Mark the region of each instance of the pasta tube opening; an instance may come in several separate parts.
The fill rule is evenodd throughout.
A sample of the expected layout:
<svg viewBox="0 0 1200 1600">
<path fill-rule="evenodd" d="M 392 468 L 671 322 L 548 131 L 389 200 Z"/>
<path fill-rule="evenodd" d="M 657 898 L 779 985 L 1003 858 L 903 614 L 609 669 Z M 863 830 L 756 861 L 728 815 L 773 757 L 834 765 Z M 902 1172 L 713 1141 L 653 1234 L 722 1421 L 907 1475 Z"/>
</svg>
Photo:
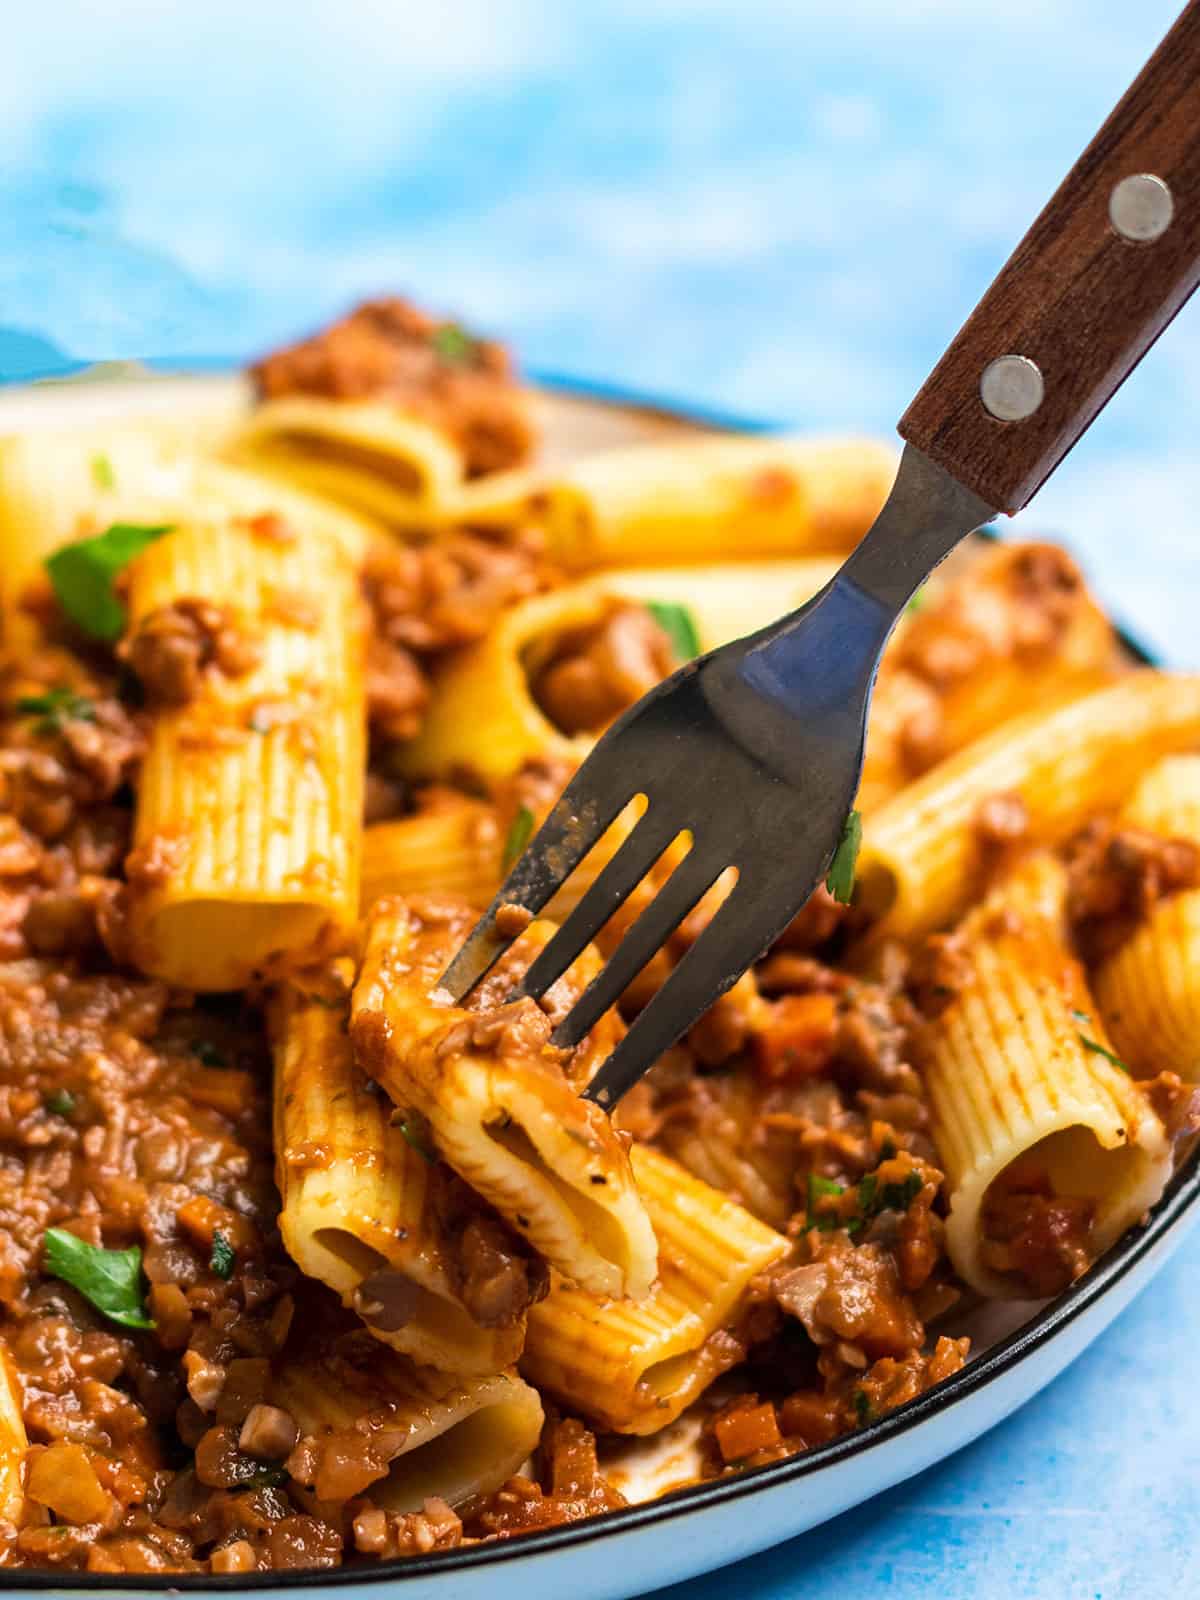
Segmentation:
<svg viewBox="0 0 1200 1600">
<path fill-rule="evenodd" d="M 473 1412 L 392 1462 L 385 1480 L 374 1489 L 372 1498 L 387 1510 L 398 1512 L 418 1510 L 427 1497 L 441 1497 L 452 1505 L 495 1490 L 521 1469 L 537 1445 L 545 1415 L 535 1390 L 523 1383 L 505 1376 L 503 1386 Z"/>
<path fill-rule="evenodd" d="M 259 406 L 229 444 L 229 458 L 399 528 L 426 527 L 437 520 L 463 477 L 463 459 L 452 443 L 433 426 L 381 403 L 328 400 L 312 397 L 293 397 L 267 401 Z"/>
<path fill-rule="evenodd" d="M 316 1325 L 272 1377 L 270 1400 L 293 1417 L 301 1438 L 288 1460 L 289 1473 L 323 1502 L 341 1502 L 367 1492 L 372 1502 L 392 1511 L 418 1510 L 426 1498 L 439 1497 L 453 1505 L 498 1487 L 520 1467 L 536 1446 L 545 1416 L 537 1393 L 510 1371 L 465 1380 L 416 1365 L 376 1345 L 364 1334 L 325 1328 L 319 1316 Z"/>
<path fill-rule="evenodd" d="M 1170 1141 L 1150 1102 L 1111 1050 L 1063 931 L 1065 870 L 1052 856 L 1032 856 L 971 912 L 953 938 L 955 978 L 947 1003 L 919 1037 L 934 1120 L 934 1138 L 945 1169 L 950 1202 L 946 1234 L 947 1250 L 960 1277 L 986 1296 L 1038 1299 L 1066 1287 L 1159 1198 L 1171 1168 Z"/>
</svg>

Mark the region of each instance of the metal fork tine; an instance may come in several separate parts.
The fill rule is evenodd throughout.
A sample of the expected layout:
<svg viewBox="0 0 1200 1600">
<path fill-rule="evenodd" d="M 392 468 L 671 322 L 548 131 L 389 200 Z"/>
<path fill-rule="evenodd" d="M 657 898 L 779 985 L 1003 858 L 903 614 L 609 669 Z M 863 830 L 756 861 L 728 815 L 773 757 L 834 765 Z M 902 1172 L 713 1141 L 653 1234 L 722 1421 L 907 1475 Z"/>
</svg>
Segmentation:
<svg viewBox="0 0 1200 1600">
<path fill-rule="evenodd" d="M 738 974 L 760 956 L 780 930 L 777 919 L 759 917 L 737 928 L 737 912 L 750 901 L 744 877 L 656 994 L 634 1020 L 628 1032 L 604 1062 L 584 1095 L 610 1109 L 649 1067 L 668 1048 L 736 981 Z"/>
<path fill-rule="evenodd" d="M 501 934 L 495 927 L 496 912 L 507 903 L 521 906 L 536 916 L 638 791 L 629 779 L 602 787 L 600 770 L 588 774 L 589 762 L 577 772 L 510 873 L 495 898 L 441 978 L 439 986 L 456 1002 L 463 1000 L 510 946 L 518 934 Z"/>
<path fill-rule="evenodd" d="M 728 865 L 709 850 L 703 854 L 695 844 L 621 941 L 607 963 L 552 1034 L 554 1044 L 572 1049 L 619 997 Z"/>
<path fill-rule="evenodd" d="M 677 819 L 673 819 L 669 808 L 659 806 L 643 815 L 549 942 L 537 956 L 510 998 L 541 997 L 595 936 L 645 876 L 680 831 Z"/>
</svg>

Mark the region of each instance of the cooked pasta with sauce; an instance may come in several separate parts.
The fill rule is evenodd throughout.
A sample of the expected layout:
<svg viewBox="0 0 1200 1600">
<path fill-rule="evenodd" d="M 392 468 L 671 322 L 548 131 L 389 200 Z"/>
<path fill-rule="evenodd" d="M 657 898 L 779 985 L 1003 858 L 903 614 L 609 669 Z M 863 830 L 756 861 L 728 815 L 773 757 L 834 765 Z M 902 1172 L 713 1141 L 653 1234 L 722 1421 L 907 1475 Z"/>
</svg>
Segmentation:
<svg viewBox="0 0 1200 1600">
<path fill-rule="evenodd" d="M 499 345 L 401 300 L 379 300 L 253 367 L 240 396 L 98 423 L 84 414 L 0 439 L 0 1564 L 53 1574 L 222 1574 L 362 1566 L 525 1534 L 620 1508 L 628 1453 L 683 1428 L 692 1480 L 751 1470 L 858 1430 L 950 1377 L 972 1357 L 963 1315 L 982 1300 L 1057 1296 L 1155 1205 L 1200 1122 L 1195 955 L 1200 937 L 1200 679 L 1131 668 L 1071 556 L 1051 544 L 979 542 L 933 578 L 886 651 L 868 732 L 860 856 L 843 859 L 772 948 L 607 1116 L 581 1094 L 606 1054 L 709 923 L 730 886 L 720 878 L 578 1048 L 557 1049 L 553 1030 L 688 849 L 682 836 L 541 1001 L 506 997 L 638 819 L 630 805 L 462 1007 L 437 992 L 437 978 L 570 776 L 611 722 L 679 665 L 800 605 L 826 582 L 886 497 L 896 458 L 880 441 L 683 435 L 565 455 L 538 443 L 547 408 Z"/>
</svg>

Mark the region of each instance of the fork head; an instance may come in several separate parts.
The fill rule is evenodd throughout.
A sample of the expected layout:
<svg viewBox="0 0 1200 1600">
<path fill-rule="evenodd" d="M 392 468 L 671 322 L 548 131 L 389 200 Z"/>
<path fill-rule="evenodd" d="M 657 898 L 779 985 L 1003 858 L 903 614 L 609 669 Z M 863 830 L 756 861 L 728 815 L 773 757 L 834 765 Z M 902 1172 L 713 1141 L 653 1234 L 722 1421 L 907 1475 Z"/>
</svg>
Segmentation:
<svg viewBox="0 0 1200 1600">
<path fill-rule="evenodd" d="M 846 580 L 836 579 L 781 630 L 778 626 L 694 661 L 666 680 L 614 724 L 579 769 L 440 984 L 456 1000 L 466 996 L 513 940 L 496 925 L 501 906 L 516 906 L 537 915 L 634 797 L 645 796 L 645 811 L 525 975 L 514 996 L 540 997 L 597 934 L 681 832 L 690 836 L 686 853 L 555 1032 L 554 1043 L 573 1047 L 621 994 L 711 886 L 732 867 L 738 876 L 732 890 L 605 1065 L 588 1093 L 609 1105 L 778 937 L 828 868 L 859 781 L 868 698 L 877 658 L 891 622 L 884 607 Z"/>
<path fill-rule="evenodd" d="M 859 783 L 869 700 L 880 653 L 900 613 L 926 575 L 967 533 L 991 517 L 993 509 L 909 444 L 891 493 L 871 530 L 828 586 L 799 612 L 683 667 L 634 706 L 606 733 L 571 782 L 441 981 L 453 999 L 463 999 L 516 936 L 499 927 L 496 916 L 507 905 L 538 913 L 637 794 L 647 801 L 644 815 L 528 970 L 516 994 L 539 998 L 593 938 L 682 831 L 690 848 L 551 1037 L 571 1047 L 620 995 L 719 876 L 734 868 L 737 883 L 597 1074 L 586 1093 L 609 1106 L 770 947 L 827 871 Z M 503 928 L 520 928 L 523 919 L 507 917 Z"/>
</svg>

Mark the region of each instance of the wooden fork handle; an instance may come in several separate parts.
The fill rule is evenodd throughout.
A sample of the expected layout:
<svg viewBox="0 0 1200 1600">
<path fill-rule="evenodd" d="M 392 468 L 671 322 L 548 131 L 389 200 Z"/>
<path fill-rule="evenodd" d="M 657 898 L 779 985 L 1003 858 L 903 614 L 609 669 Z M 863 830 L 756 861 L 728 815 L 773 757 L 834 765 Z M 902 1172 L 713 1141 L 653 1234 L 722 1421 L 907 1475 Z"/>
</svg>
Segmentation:
<svg viewBox="0 0 1200 1600">
<path fill-rule="evenodd" d="M 899 424 L 901 435 L 995 509 L 1016 513 L 1058 465 L 1200 283 L 1200 0 L 1190 0 L 1173 28 L 1026 235 L 919 392 Z"/>
</svg>

